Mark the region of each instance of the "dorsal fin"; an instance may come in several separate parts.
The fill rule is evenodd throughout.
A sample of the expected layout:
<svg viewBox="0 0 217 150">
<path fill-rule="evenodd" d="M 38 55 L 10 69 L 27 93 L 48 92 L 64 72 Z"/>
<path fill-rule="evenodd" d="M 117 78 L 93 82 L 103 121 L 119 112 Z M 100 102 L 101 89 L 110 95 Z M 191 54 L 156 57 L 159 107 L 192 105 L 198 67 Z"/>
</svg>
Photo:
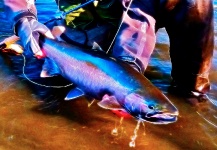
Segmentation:
<svg viewBox="0 0 217 150">
<path fill-rule="evenodd" d="M 102 48 L 100 47 L 98 43 L 94 41 L 93 44 L 92 49 L 95 50 L 103 51 L 104 52 Z"/>
</svg>

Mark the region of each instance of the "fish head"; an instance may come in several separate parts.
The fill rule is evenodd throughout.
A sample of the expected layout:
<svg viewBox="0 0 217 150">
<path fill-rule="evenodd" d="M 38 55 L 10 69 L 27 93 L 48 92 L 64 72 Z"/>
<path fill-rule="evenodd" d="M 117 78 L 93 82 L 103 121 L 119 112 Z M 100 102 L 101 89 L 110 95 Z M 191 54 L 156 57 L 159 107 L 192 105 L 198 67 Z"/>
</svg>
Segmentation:
<svg viewBox="0 0 217 150">
<path fill-rule="evenodd" d="M 172 104 L 166 96 L 162 95 L 161 96 L 160 95 L 161 99 L 151 97 L 143 96 L 142 97 L 142 93 L 131 93 L 125 97 L 124 103 L 121 104 L 126 111 L 134 117 L 140 120 L 148 122 L 155 124 L 165 124 L 172 123 L 177 121 L 178 111 L 176 107 Z"/>
</svg>

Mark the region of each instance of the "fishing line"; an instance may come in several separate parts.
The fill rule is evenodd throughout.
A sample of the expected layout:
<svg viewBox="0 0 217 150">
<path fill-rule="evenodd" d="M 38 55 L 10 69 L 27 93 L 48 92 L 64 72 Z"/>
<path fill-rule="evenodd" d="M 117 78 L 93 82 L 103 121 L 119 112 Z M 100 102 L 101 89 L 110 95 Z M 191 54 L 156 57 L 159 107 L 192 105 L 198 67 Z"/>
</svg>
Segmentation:
<svg viewBox="0 0 217 150">
<path fill-rule="evenodd" d="M 65 12 L 61 12 L 61 15 L 59 17 L 55 17 L 55 18 L 48 21 L 43 24 L 48 24 L 46 23 L 51 22 L 55 20 L 64 19 L 66 15 L 74 11 L 87 5 L 90 4 L 90 3 L 96 1 L 94 0 L 90 0 L 88 1 L 84 3 L 83 3 L 80 5 Z M 130 0 L 128 6 L 127 5 L 126 10 L 124 14 L 120 24 L 112 41 L 106 52 L 108 55 L 108 53 L 110 50 L 117 36 L 118 32 L 119 32 L 125 18 L 128 12 L 133 1 L 134 0 Z M 57 1 L 57 5 L 60 9 L 59 3 L 59 0 Z"/>
<path fill-rule="evenodd" d="M 65 88 L 73 85 L 73 83 L 67 85 L 61 86 L 54 86 L 56 85 L 52 86 L 53 85 L 50 86 L 38 83 L 34 81 L 33 82 L 30 78 L 29 79 L 25 73 L 26 59 L 24 55 L 22 54 L 21 54 L 23 58 L 23 67 L 22 72 L 25 78 L 30 82 L 39 86 L 50 88 Z"/>
<path fill-rule="evenodd" d="M 73 85 L 73 83 L 63 86 L 50 86 L 38 83 L 34 81 L 33 82 L 30 78 L 29 79 L 25 73 L 26 59 L 24 55 L 22 53 L 23 61 L 24 61 L 23 70 L 22 69 L 24 77 L 30 82 L 37 85 L 50 88 L 65 88 Z M 127 13 L 128 12 L 133 0 L 130 0 L 123 17 L 121 22 L 115 35 L 106 53 L 108 53 L 112 46 L 116 38 L 119 31 L 120 31 L 121 25 L 122 25 Z M 63 13 L 60 18 L 61 18 L 62 20 L 62 17 L 73 11 L 78 9 L 94 1 L 95 0 L 91 0 L 87 1 L 87 2 L 83 4 L 78 7 L 75 8 Z M 58 4 L 56 5 L 59 5 L 59 0 L 58 0 Z M 59 19 L 59 18 L 55 18 L 55 19 Z M 50 22 L 49 20 L 48 22 Z"/>
<path fill-rule="evenodd" d="M 108 50 L 106 51 L 107 55 L 110 50 L 117 36 L 117 35 L 119 32 L 124 20 L 129 10 L 133 0 L 130 0 L 129 3 L 129 5 L 127 7 L 122 19 L 117 31 L 108 49 Z"/>
</svg>

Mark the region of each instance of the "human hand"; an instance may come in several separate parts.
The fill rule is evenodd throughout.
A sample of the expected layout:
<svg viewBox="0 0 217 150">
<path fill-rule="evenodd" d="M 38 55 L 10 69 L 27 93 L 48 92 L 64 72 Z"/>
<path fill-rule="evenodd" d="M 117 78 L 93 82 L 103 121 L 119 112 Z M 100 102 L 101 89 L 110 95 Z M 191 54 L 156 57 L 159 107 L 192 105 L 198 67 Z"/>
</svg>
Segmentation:
<svg viewBox="0 0 217 150">
<path fill-rule="evenodd" d="M 34 18 L 30 17 L 24 17 L 20 19 L 19 20 L 15 26 L 15 30 L 16 34 L 20 37 L 21 42 L 24 48 L 24 51 L 28 53 L 27 54 L 31 53 L 32 55 L 32 52 L 34 56 L 38 58 L 43 58 L 44 56 L 44 55 L 39 45 L 39 40 L 40 36 L 46 36 L 46 37 L 54 39 L 54 38 L 50 30 L 43 24 L 39 22 Z"/>
</svg>

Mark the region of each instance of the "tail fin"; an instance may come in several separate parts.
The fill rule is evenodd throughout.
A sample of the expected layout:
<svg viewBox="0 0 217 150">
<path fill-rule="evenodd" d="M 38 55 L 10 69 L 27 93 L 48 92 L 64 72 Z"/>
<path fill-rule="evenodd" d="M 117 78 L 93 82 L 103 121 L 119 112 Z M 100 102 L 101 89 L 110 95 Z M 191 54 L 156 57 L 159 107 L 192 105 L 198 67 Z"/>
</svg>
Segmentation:
<svg viewBox="0 0 217 150">
<path fill-rule="evenodd" d="M 11 36 L 3 40 L 0 44 L 0 48 L 1 50 L 8 47 L 10 45 L 16 43 L 19 39 L 19 37 L 15 35 Z"/>
<path fill-rule="evenodd" d="M 12 36 L 11 36 L 3 40 L 0 44 L 0 51 L 5 53 L 18 55 L 23 53 L 23 49 L 20 45 L 16 44 L 15 44 L 19 39 L 19 37 L 15 35 L 14 35 Z"/>
</svg>

